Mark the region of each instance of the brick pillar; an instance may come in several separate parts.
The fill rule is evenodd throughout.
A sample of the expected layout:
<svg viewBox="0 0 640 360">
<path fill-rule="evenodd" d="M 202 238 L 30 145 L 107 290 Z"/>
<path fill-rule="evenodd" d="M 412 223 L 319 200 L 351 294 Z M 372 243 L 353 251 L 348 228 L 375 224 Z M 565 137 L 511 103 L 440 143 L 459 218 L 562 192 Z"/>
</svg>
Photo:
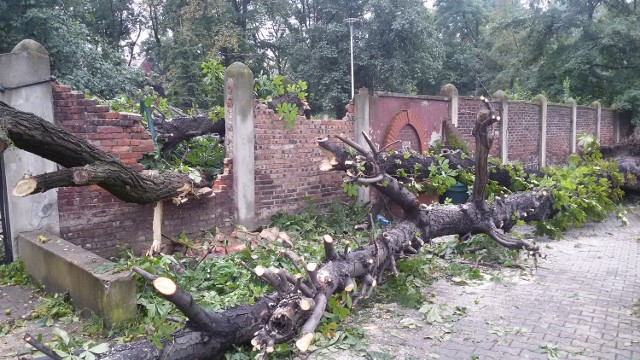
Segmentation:
<svg viewBox="0 0 640 360">
<path fill-rule="evenodd" d="M 449 112 L 449 118 L 454 126 L 458 128 L 458 106 L 459 102 L 458 91 L 456 87 L 452 84 L 447 84 L 441 87 L 441 94 L 449 98 L 449 104 L 448 108 Z"/>
<path fill-rule="evenodd" d="M 54 190 L 21 198 L 10 196 L 3 196 L 6 202 L 5 207 L 8 211 L 8 218 L 3 220 L 8 221 L 10 241 L 14 258 L 18 256 L 16 242 L 19 233 L 30 231 L 41 231 L 59 235 L 58 193 Z M 43 46 L 32 40 L 23 40 L 8 54 L 0 54 L 0 85 L 4 87 L 14 87 L 49 80 L 51 78 L 48 52 Z M 18 181 L 27 175 L 37 175 L 57 171 L 57 164 L 38 156 L 16 148 L 9 148 L 3 153 L 4 181 L 5 189 L 0 189 L 6 194 L 10 194 Z M 7 91 L 0 95 L 0 99 L 16 109 L 34 114 L 52 123 L 54 119 L 53 108 L 52 87 L 50 83 L 45 82 L 40 84 L 27 86 Z"/>
<path fill-rule="evenodd" d="M 370 135 L 369 110 L 369 96 L 368 89 L 362 87 L 354 99 L 354 123 L 355 139 L 358 144 L 363 145 L 366 149 L 368 146 L 362 134 L 363 132 Z M 369 187 L 359 187 L 358 194 L 358 202 L 365 203 L 370 200 L 370 196 Z"/>
<path fill-rule="evenodd" d="M 503 90 L 499 90 L 494 93 L 494 97 L 501 100 L 501 104 L 502 112 L 501 110 L 500 133 L 500 150 L 501 160 L 504 165 L 508 162 L 508 96 Z"/>
<path fill-rule="evenodd" d="M 570 98 L 565 101 L 565 104 L 569 105 L 571 108 L 571 135 L 570 133 L 571 139 L 571 153 L 575 153 L 576 151 L 576 141 L 577 113 L 577 105 L 576 101 L 572 98 Z"/>
<path fill-rule="evenodd" d="M 541 94 L 535 97 L 534 100 L 540 104 L 540 118 L 539 116 L 540 123 L 539 160 L 539 168 L 546 166 L 546 141 L 547 115 L 547 106 L 548 102 L 546 97 Z"/>
<path fill-rule="evenodd" d="M 233 160 L 233 174 L 235 206 L 236 222 L 248 228 L 255 227 L 256 218 L 255 191 L 255 160 L 254 156 L 255 138 L 253 103 L 253 74 L 247 66 L 239 62 L 235 62 L 226 69 L 224 79 L 225 119 L 225 143 L 227 151 L 227 156 Z"/>
</svg>

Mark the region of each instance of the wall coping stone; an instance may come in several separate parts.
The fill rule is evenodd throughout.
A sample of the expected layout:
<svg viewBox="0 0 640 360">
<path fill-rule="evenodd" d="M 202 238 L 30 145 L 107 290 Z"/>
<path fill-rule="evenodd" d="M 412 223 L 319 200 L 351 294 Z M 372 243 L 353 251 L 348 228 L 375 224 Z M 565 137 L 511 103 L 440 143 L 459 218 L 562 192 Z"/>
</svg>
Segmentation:
<svg viewBox="0 0 640 360">
<path fill-rule="evenodd" d="M 415 99 L 434 100 L 449 101 L 449 97 L 442 96 L 428 95 L 421 95 L 407 94 L 390 92 L 378 91 L 374 91 L 373 96 L 376 97 L 389 97 L 404 98 Z"/>
</svg>

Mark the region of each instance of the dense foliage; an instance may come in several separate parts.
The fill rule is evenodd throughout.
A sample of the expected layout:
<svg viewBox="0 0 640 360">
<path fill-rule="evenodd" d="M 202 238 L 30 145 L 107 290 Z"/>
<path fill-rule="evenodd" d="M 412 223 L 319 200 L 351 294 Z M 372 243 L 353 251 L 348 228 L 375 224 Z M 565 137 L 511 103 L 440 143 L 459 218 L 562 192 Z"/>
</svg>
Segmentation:
<svg viewBox="0 0 640 360">
<path fill-rule="evenodd" d="M 238 60 L 248 64 L 255 73 L 282 75 L 293 80 L 305 79 L 308 83 L 311 107 L 315 112 L 341 116 L 350 95 L 350 32 L 344 18 L 358 18 L 353 25 L 355 86 L 377 90 L 436 94 L 444 83 L 454 83 L 463 96 L 504 89 L 516 99 L 529 100 L 533 94 L 544 93 L 551 101 L 562 101 L 571 96 L 583 105 L 596 100 L 632 113 L 634 123 L 640 122 L 640 61 L 640 12 L 636 1 L 614 0 L 545 0 L 525 1 L 503 0 L 437 0 L 429 8 L 420 0 L 381 1 L 377 0 L 277 0 L 264 2 L 248 0 L 115 0 L 109 1 L 45 0 L 0 1 L 0 52 L 8 52 L 21 38 L 30 37 L 44 44 L 51 53 L 54 73 L 76 88 L 109 97 L 134 90 L 142 78 L 124 66 L 146 58 L 156 75 L 148 80 L 168 95 L 170 104 L 183 108 L 210 108 L 213 96 L 200 65 L 212 59 L 225 67 Z"/>
</svg>

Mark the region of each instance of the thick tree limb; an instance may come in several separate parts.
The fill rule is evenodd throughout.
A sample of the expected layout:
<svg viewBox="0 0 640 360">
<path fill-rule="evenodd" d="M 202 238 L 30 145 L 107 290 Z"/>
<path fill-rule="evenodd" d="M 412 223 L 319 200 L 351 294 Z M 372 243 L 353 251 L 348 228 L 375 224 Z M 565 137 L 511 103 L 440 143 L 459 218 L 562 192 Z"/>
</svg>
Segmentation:
<svg viewBox="0 0 640 360">
<path fill-rule="evenodd" d="M 121 200 L 128 202 L 144 204 L 172 198 L 184 198 L 193 188 L 210 186 L 213 180 L 205 175 L 200 183 L 194 184 L 187 174 L 173 172 L 151 175 L 140 173 L 100 149 L 48 122 L 35 115 L 17 110 L 0 101 L 0 128 L 5 130 L 7 140 L 0 142 L 5 144 L 9 140 L 17 147 L 57 163 L 66 168 L 53 173 L 38 175 L 22 180 L 14 191 L 19 197 L 45 191 L 62 186 L 83 186 L 93 184 L 99 185 Z"/>
<path fill-rule="evenodd" d="M 155 128 L 158 135 L 158 142 L 162 144 L 162 150 L 165 154 L 173 151 L 178 144 L 182 141 L 188 141 L 195 137 L 204 135 L 217 133 L 222 139 L 225 134 L 225 124 L 224 119 L 214 121 L 206 116 L 192 116 L 188 117 L 182 117 L 166 120 L 154 119 Z"/>
</svg>

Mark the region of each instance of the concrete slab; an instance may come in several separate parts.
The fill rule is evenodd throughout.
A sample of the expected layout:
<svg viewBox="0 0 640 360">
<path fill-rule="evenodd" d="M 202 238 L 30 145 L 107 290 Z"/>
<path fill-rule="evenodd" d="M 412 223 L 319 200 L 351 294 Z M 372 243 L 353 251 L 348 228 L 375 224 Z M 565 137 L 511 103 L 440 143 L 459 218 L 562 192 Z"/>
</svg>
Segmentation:
<svg viewBox="0 0 640 360">
<path fill-rule="evenodd" d="M 89 310 L 104 319 L 106 325 L 109 326 L 130 318 L 136 316 L 136 290 L 135 281 L 129 272 L 112 273 L 99 271 L 111 262 L 51 234 L 36 232 L 18 234 L 18 242 L 19 252 L 23 260 L 25 269 L 47 292 L 68 293 L 75 308 L 81 310 Z"/>
</svg>

